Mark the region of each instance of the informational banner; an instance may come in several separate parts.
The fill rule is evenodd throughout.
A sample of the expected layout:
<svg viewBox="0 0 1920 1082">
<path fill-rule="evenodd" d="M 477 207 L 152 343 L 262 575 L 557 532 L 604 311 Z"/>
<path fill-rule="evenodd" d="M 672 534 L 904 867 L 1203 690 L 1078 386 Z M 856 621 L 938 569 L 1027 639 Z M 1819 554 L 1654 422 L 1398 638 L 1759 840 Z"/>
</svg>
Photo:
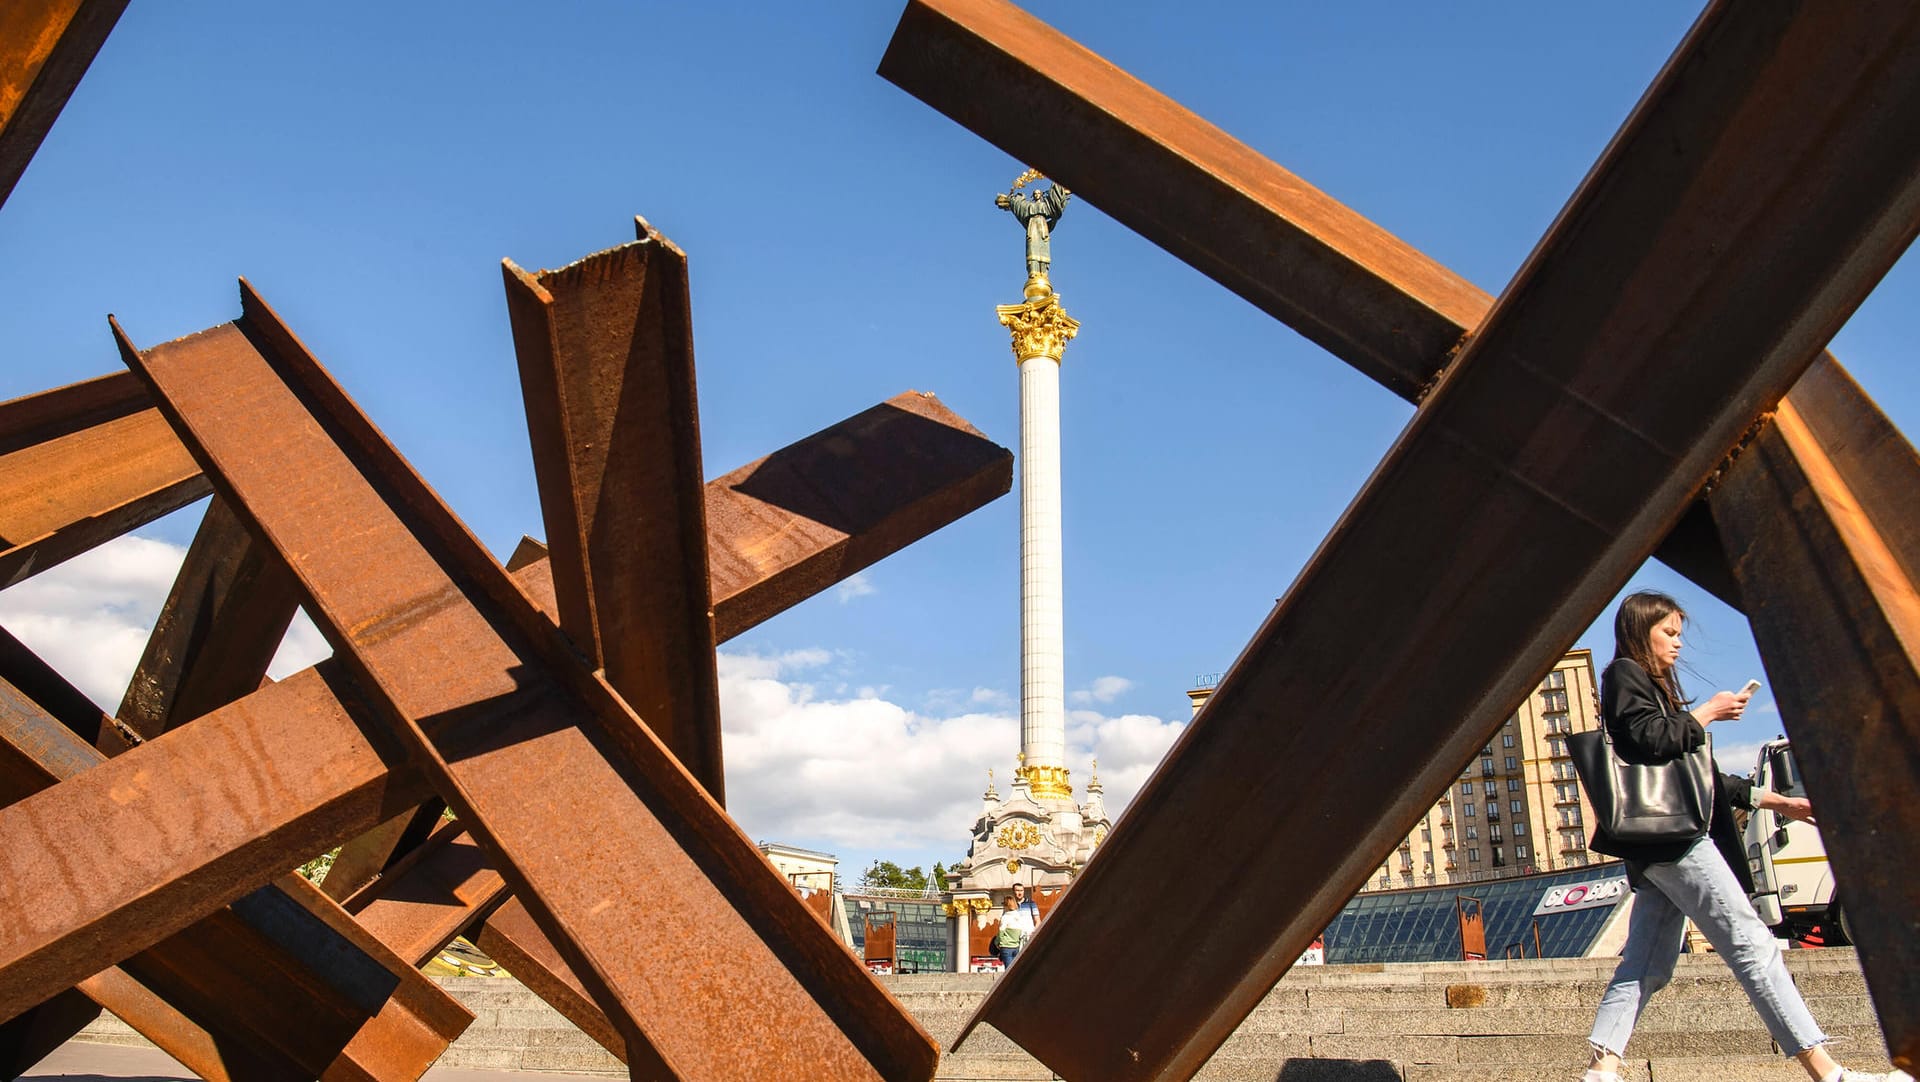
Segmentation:
<svg viewBox="0 0 1920 1082">
<path fill-rule="evenodd" d="M 1533 912 L 1534 916 L 1578 910 L 1614 904 L 1625 899 L 1630 893 L 1627 877 L 1615 876 L 1590 882 L 1554 887 L 1548 890 Z"/>
<path fill-rule="evenodd" d="M 1324 938 L 1316 937 L 1310 947 L 1306 949 L 1296 961 L 1295 965 L 1320 965 L 1325 964 Z"/>
</svg>

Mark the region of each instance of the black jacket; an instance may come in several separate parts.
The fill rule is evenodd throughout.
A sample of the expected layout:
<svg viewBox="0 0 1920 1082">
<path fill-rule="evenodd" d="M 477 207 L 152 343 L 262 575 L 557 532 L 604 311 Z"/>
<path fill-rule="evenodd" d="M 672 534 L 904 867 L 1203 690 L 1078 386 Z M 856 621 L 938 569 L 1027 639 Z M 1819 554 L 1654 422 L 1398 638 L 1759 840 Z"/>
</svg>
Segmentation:
<svg viewBox="0 0 1920 1082">
<path fill-rule="evenodd" d="M 1617 658 L 1604 670 L 1601 680 L 1601 714 L 1611 738 L 1624 754 L 1636 753 L 1657 761 L 1674 758 L 1699 747 L 1706 739 L 1704 726 L 1686 711 L 1671 703 L 1643 668 L 1628 658 Z M 1716 783 L 1709 835 L 1743 886 L 1751 894 L 1753 885 L 1742 839 L 1734 820 L 1734 807 L 1752 809 L 1750 781 L 1722 773 L 1715 762 Z M 1662 863 L 1680 859 L 1692 842 L 1626 843 L 1616 841 L 1597 828 L 1589 848 L 1635 863 Z"/>
</svg>

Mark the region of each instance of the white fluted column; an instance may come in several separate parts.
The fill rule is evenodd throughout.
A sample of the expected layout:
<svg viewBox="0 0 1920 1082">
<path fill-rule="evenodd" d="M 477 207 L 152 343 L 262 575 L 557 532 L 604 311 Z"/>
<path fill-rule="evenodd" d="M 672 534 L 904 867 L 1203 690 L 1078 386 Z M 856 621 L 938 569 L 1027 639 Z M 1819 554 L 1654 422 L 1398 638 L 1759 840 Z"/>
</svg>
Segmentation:
<svg viewBox="0 0 1920 1082">
<path fill-rule="evenodd" d="M 1060 366 L 1066 342 L 1076 334 L 1079 324 L 1067 316 L 1043 278 L 1028 282 L 1026 303 L 997 308 L 1001 323 L 1010 329 L 1021 380 L 1021 507 L 1022 775 L 1036 798 L 1072 799 L 1072 791 L 1065 759 L 1065 704 L 1061 473 L 1059 396 Z"/>
</svg>

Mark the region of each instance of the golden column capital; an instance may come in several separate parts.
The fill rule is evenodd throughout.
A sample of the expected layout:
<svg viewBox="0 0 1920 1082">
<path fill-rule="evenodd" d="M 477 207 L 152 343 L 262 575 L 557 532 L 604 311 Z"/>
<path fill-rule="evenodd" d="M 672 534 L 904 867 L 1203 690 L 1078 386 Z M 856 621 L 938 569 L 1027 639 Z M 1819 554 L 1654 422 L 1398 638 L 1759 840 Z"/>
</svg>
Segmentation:
<svg viewBox="0 0 1920 1082">
<path fill-rule="evenodd" d="M 1036 765 L 1019 767 L 1016 773 L 1027 781 L 1031 792 L 1036 797 L 1071 799 L 1073 795 L 1070 779 L 1070 771 L 1065 767 Z"/>
<path fill-rule="evenodd" d="M 1028 288 L 1029 299 L 1020 304 L 995 306 L 999 322 L 1010 330 L 1012 348 L 1017 364 L 1036 357 L 1045 356 L 1058 363 L 1062 361 L 1065 344 L 1077 335 L 1079 323 L 1066 314 L 1058 298 L 1046 284 L 1044 278 L 1035 278 L 1028 285 L 1040 284 L 1044 291 Z"/>
</svg>

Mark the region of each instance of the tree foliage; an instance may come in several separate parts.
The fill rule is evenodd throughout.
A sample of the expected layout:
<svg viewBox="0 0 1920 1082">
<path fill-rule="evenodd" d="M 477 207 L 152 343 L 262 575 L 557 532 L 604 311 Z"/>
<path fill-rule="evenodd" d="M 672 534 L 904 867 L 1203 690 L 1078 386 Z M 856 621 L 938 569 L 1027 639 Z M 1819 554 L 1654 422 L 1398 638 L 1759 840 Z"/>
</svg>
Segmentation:
<svg viewBox="0 0 1920 1082">
<path fill-rule="evenodd" d="M 860 883 L 861 888 L 887 888 L 923 891 L 928 887 L 928 874 L 919 866 L 903 869 L 893 861 L 875 860 L 861 876 Z"/>
</svg>

